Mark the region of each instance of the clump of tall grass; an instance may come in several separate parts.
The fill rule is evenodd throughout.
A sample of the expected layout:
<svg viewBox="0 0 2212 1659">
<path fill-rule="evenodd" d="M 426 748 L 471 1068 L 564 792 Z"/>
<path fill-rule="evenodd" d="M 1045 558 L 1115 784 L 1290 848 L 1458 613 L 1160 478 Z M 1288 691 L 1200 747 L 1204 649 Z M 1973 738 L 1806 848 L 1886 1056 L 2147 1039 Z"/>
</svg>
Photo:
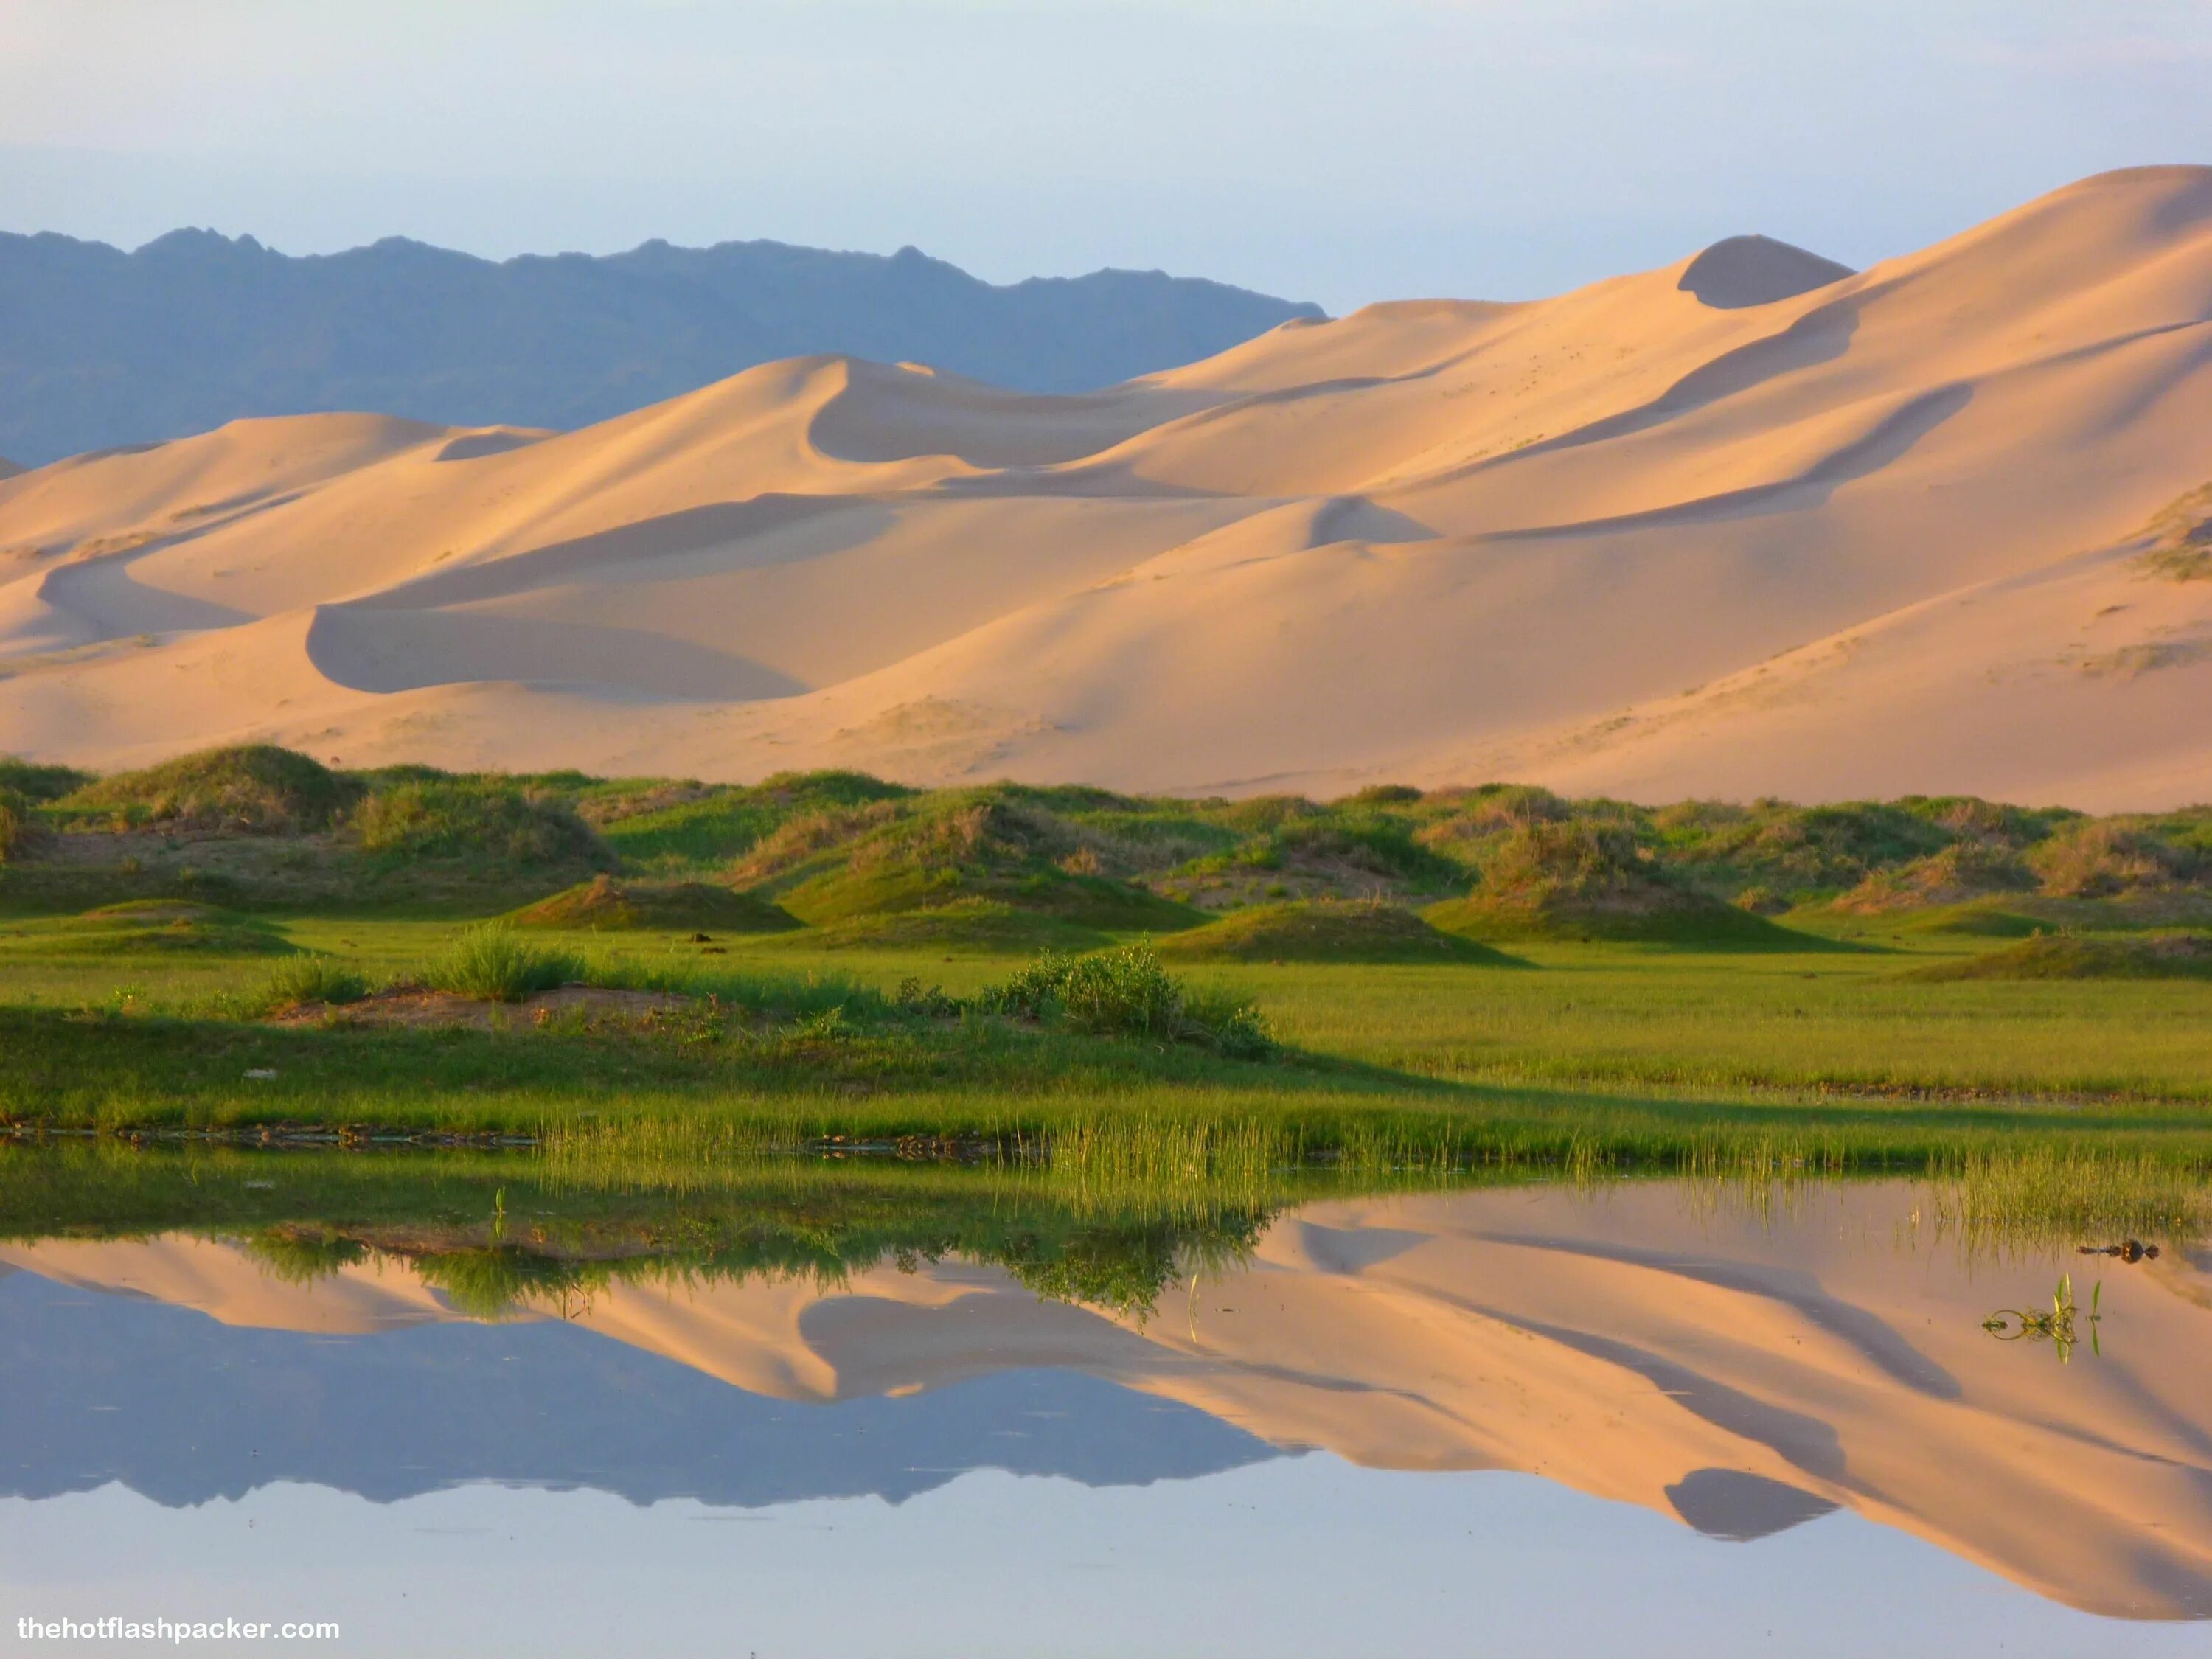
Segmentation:
<svg viewBox="0 0 2212 1659">
<path fill-rule="evenodd" d="M 0 785 L 0 865 L 33 859 L 52 847 L 53 834 L 21 791 Z"/>
<path fill-rule="evenodd" d="M 358 1002 L 368 994 L 368 984 L 362 975 L 325 956 L 306 955 L 286 960 L 272 971 L 252 1001 L 257 1012 L 271 1012 L 314 1004 L 337 1006 Z"/>
<path fill-rule="evenodd" d="M 1165 971 L 1149 943 L 1137 943 L 1074 957 L 1048 951 L 1013 977 L 978 994 L 977 1002 L 987 1012 L 1059 1022 L 1083 1033 L 1193 1043 L 1237 1057 L 1258 1057 L 1274 1047 L 1263 1018 L 1252 1003 L 1234 994 L 1190 988 Z"/>
<path fill-rule="evenodd" d="M 467 997 L 512 1003 L 584 977 L 586 964 L 576 955 L 524 943 L 507 924 L 494 922 L 471 927 L 410 977 L 429 988 Z"/>
</svg>

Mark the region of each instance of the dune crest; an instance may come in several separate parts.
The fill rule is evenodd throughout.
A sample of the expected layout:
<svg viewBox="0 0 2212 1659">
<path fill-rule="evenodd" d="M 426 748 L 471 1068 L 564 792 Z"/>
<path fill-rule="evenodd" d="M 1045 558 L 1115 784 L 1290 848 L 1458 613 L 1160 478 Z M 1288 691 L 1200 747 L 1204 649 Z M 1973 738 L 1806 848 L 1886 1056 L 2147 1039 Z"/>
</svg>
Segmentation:
<svg viewBox="0 0 2212 1659">
<path fill-rule="evenodd" d="M 779 362 L 581 430 L 449 429 L 359 415 L 252 421 L 135 453 L 82 457 L 0 480 L 0 750 L 115 767 L 217 741 L 276 740 L 357 763 L 405 759 L 749 778 L 787 767 L 853 765 L 927 784 L 992 775 L 1218 792 L 1520 779 L 1644 795 L 1783 793 L 1811 799 L 1952 788 L 2104 810 L 2200 798 L 2212 743 L 2197 713 L 2212 686 L 2212 584 L 2144 565 L 2166 512 L 2212 477 L 2212 168 L 2159 167 L 2101 175 L 1859 274 L 1768 238 L 1733 237 L 1680 264 L 1534 302 L 1408 301 L 1284 325 L 1208 360 L 1076 398 L 1012 393 L 930 368 L 823 356 Z"/>
<path fill-rule="evenodd" d="M 1770 304 L 1832 284 L 1855 274 L 1850 268 L 1801 248 L 1759 234 L 1732 236 L 1711 245 L 1688 263 L 1677 286 L 1706 305 L 1724 310 Z"/>
</svg>

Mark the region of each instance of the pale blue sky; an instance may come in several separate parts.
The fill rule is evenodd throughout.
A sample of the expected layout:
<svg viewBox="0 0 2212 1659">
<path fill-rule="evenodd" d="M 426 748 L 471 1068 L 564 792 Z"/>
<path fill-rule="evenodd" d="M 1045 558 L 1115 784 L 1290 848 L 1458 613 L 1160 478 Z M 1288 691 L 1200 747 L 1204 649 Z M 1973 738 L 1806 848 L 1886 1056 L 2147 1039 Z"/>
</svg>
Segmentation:
<svg viewBox="0 0 2212 1659">
<path fill-rule="evenodd" d="M 910 242 L 997 281 L 1115 264 L 1208 275 L 1341 308 L 1416 293 L 1516 298 L 1674 258 L 1727 233 L 1762 229 L 1856 264 L 1917 246 L 2075 177 L 2120 164 L 2212 160 L 2212 0 L 6 0 L 0 7 L 0 229 L 56 229 L 131 246 L 180 223 L 251 233 L 290 252 L 327 251 L 396 233 L 489 254 L 756 237 L 887 252 Z"/>
</svg>

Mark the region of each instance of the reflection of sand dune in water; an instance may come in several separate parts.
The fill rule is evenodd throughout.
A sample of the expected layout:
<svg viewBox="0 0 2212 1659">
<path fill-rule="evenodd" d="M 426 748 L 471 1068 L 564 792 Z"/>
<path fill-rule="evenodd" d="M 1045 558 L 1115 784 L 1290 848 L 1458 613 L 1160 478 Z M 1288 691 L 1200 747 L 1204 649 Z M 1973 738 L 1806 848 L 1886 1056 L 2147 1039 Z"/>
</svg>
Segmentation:
<svg viewBox="0 0 2212 1659">
<path fill-rule="evenodd" d="M 2201 711 L 2212 681 L 2212 584 L 2151 580 L 2124 556 L 2149 519 L 2212 476 L 2212 168 L 2117 173 L 2065 189 L 1943 244 L 1857 274 L 1762 238 L 1734 238 L 1674 265 L 1528 304 L 1409 301 L 1280 328 L 1212 359 L 1081 398 L 1023 397 L 930 369 L 816 356 L 770 365 L 578 432 L 458 431 L 352 414 L 240 422 L 210 434 L 0 477 L 0 750 L 118 766 L 221 740 L 278 740 L 363 765 L 392 759 L 742 779 L 806 766 L 860 767 L 925 783 L 1001 775 L 1202 792 L 1477 781 L 1493 775 L 1647 796 L 1960 792 L 2118 809 L 2195 799 L 2212 752 Z M 1794 652 L 1884 629 L 1894 647 L 1741 686 Z M 2040 581 L 2045 603 L 1982 602 Z M 2095 580 L 2048 580 L 2095 555 Z"/>
<path fill-rule="evenodd" d="M 1698 1217 L 1674 1189 L 1650 1187 L 1586 1198 L 1556 1190 L 1321 1205 L 1278 1221 L 1246 1270 L 1172 1287 L 1148 1321 L 1122 1321 L 1037 1299 L 996 1271 L 945 1262 L 912 1274 L 882 1268 L 830 1292 L 802 1281 L 608 1291 L 577 1322 L 762 1394 L 815 1401 L 890 1393 L 1021 1366 L 1070 1366 L 1194 1405 L 1279 1444 L 1320 1446 L 1370 1467 L 1526 1469 L 1583 1491 L 1671 1513 L 1717 1537 L 1756 1538 L 1842 1506 L 1917 1534 L 2051 1596 L 2094 1612 L 2134 1618 L 2212 1617 L 2212 1300 L 2203 1269 L 2172 1255 L 2149 1267 L 2103 1270 L 2105 1353 L 2061 1366 L 2050 1348 L 1996 1342 L 1979 1322 L 1997 1304 L 2039 1301 L 2069 1259 L 1969 1266 L 1944 1244 L 1899 1242 L 1911 1197 L 1899 1189 L 1813 1193 L 1795 1218 Z M 450 1314 L 402 1267 L 355 1267 L 311 1290 L 280 1283 L 230 1247 L 173 1239 L 149 1245 L 50 1244 L 8 1249 L 7 1262 L 70 1281 L 159 1296 L 236 1322 L 366 1332 Z"/>
</svg>

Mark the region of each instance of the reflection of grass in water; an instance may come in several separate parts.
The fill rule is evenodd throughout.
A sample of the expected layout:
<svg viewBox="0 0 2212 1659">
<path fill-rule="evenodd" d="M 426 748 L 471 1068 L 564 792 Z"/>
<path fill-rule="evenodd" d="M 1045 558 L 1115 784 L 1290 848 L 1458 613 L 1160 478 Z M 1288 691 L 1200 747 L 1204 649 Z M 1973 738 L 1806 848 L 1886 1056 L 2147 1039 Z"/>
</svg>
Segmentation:
<svg viewBox="0 0 2212 1659">
<path fill-rule="evenodd" d="M 307 1285 L 368 1259 L 369 1252 L 362 1243 L 319 1227 L 302 1229 L 279 1228 L 246 1237 L 240 1243 L 272 1277 L 289 1284 Z"/>
<path fill-rule="evenodd" d="M 2031 1143 L 1982 1147 L 1933 1158 L 1922 1168 L 1898 1171 L 1915 1178 L 1923 1196 L 1905 1224 L 1907 1232 L 1957 1243 L 1971 1256 L 2036 1254 L 2136 1238 L 2188 1242 L 2212 1232 L 2212 1161 L 2120 1148 Z M 1701 1212 L 1745 1214 L 1764 1220 L 1794 1212 L 1798 1200 L 1814 1192 L 1834 1189 L 1862 1176 L 1844 1156 L 1785 1157 L 1771 1147 L 1752 1147 L 1686 1159 L 1680 1170 L 1685 1196 Z M 1619 1174 L 1601 1173 L 1592 1183 L 1619 1182 Z"/>
<path fill-rule="evenodd" d="M 2212 1224 L 2212 1185 L 2203 1170 L 2178 1168 L 2146 1155 L 2046 1148 L 1972 1152 L 1929 1180 L 1936 1228 L 1972 1243 L 2043 1245 L 2098 1242 L 2136 1236 L 2174 1239 L 2197 1237 Z"/>
<path fill-rule="evenodd" d="M 1102 1120 L 997 1154 L 948 1159 L 797 1156 L 729 1130 L 711 1143 L 668 1123 L 564 1134 L 537 1152 L 376 1155 L 131 1148 L 112 1142 L 0 1148 L 0 1237 L 143 1237 L 175 1230 L 239 1239 L 276 1278 L 299 1284 L 372 1260 L 407 1263 L 462 1312 L 488 1318 L 520 1310 L 574 1315 L 610 1284 L 684 1285 L 769 1276 L 837 1285 L 872 1268 L 957 1258 L 998 1266 L 1039 1294 L 1143 1317 L 1170 1282 L 1240 1263 L 1278 1213 L 1319 1200 L 1566 1179 L 1597 1192 L 1636 1178 L 1595 1143 L 1564 1164 L 1460 1160 L 1447 1138 L 1365 1126 L 1358 1137 L 1335 1136 L 1317 1161 L 1295 1127 L 1273 1121 L 1200 1120 L 1167 1114 Z M 2070 1246 L 2125 1235 L 2184 1241 L 2212 1223 L 2208 1171 L 2145 1155 L 2029 1146 L 1912 1170 L 1927 1184 L 1918 1215 L 1974 1253 Z M 1830 1189 L 1844 1158 L 1803 1158 L 1768 1145 L 1684 1157 L 1670 1169 L 1691 1201 L 1769 1207 L 1793 1194 Z"/>
</svg>

